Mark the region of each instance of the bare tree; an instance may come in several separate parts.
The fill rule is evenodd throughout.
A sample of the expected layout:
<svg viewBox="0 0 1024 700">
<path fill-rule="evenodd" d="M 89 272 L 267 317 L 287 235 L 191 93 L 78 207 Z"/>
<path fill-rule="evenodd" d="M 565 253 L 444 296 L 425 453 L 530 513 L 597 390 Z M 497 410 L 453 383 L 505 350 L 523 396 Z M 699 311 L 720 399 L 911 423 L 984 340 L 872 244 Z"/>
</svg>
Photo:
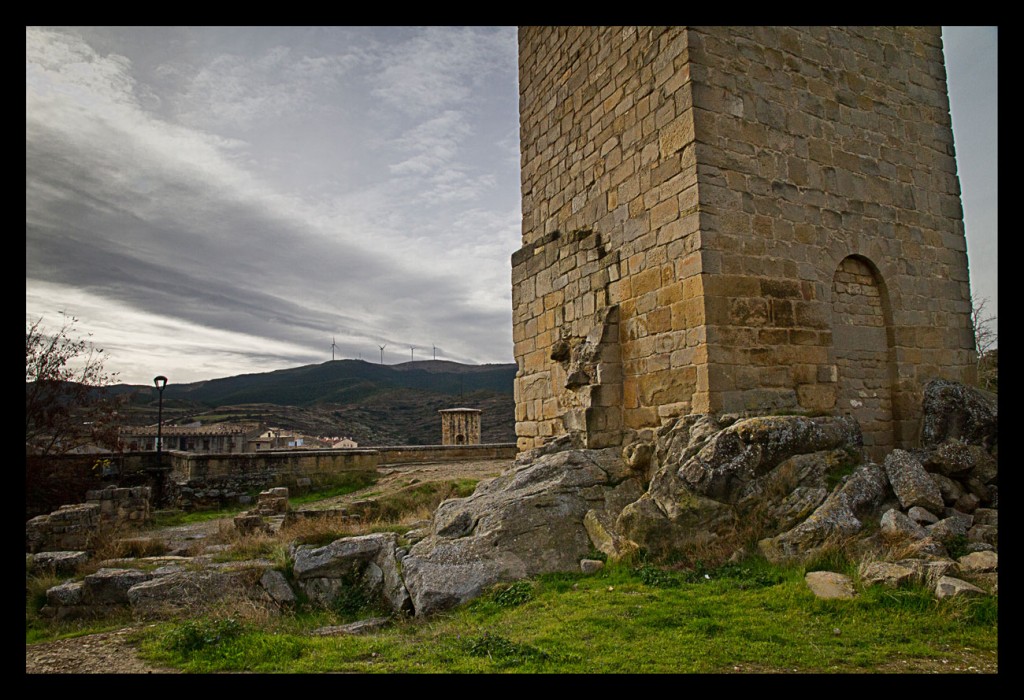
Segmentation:
<svg viewBox="0 0 1024 700">
<path fill-rule="evenodd" d="M 996 346 L 997 340 L 997 334 L 995 327 L 997 317 L 986 312 L 988 298 L 972 299 L 971 321 L 974 334 L 977 356 L 977 368 L 979 385 L 983 388 L 990 391 L 997 391 L 998 385 L 998 363 Z"/>
<path fill-rule="evenodd" d="M 41 455 L 66 453 L 84 444 L 116 445 L 117 426 L 115 405 L 106 395 L 103 388 L 115 382 L 116 375 L 105 371 L 102 352 L 85 339 L 77 336 L 75 326 L 79 319 L 63 313 L 63 323 L 53 333 L 42 326 L 42 318 L 26 326 L 26 454 Z"/>
</svg>

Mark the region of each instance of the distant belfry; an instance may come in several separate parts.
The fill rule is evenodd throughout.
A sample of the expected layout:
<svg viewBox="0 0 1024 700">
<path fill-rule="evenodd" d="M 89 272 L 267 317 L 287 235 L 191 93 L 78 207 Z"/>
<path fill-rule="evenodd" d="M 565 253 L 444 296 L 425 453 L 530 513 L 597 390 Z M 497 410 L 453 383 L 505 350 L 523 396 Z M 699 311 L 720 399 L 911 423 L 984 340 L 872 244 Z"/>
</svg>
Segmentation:
<svg viewBox="0 0 1024 700">
<path fill-rule="evenodd" d="M 442 445 L 461 445 L 468 444 L 473 445 L 480 444 L 481 438 L 480 418 L 482 411 L 478 409 L 468 408 L 454 408 L 439 410 L 442 420 Z"/>
<path fill-rule="evenodd" d="M 851 414 L 859 420 L 869 456 L 916 444 L 924 385 L 933 377 L 972 382 L 975 356 L 965 236 L 939 27 L 557 27 L 519 28 L 519 70 L 522 165 L 522 248 L 512 256 L 516 429 L 520 450 L 534 447 L 565 433 L 586 448 L 626 444 L 681 415 L 721 412 Z"/>
</svg>

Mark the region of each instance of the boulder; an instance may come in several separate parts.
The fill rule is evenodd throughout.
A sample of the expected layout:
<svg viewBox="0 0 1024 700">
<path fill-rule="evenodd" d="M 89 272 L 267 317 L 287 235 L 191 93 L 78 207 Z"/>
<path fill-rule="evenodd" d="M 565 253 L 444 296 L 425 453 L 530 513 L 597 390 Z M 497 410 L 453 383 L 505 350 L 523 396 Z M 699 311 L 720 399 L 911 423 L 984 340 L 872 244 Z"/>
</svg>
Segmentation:
<svg viewBox="0 0 1024 700">
<path fill-rule="evenodd" d="M 825 571 L 816 571 L 805 574 L 805 581 L 816 597 L 826 599 L 852 599 L 857 595 L 851 579 L 847 575 Z"/>
<path fill-rule="evenodd" d="M 939 517 L 927 510 L 919 506 L 915 506 L 908 509 L 907 516 L 916 523 L 928 525 L 938 521 Z"/>
<path fill-rule="evenodd" d="M 985 483 L 993 481 L 998 475 L 997 460 L 981 446 L 962 442 L 958 440 L 947 440 L 924 454 L 922 464 L 927 471 L 953 478 L 961 478 L 971 475 Z"/>
<path fill-rule="evenodd" d="M 888 562 L 871 562 L 863 567 L 860 576 L 861 580 L 868 585 L 882 585 L 887 587 L 896 588 L 911 582 L 915 579 L 916 573 L 914 569 L 899 564 Z"/>
<path fill-rule="evenodd" d="M 962 596 L 976 596 L 987 595 L 984 590 L 970 583 L 957 578 L 943 575 L 935 585 L 935 594 L 937 598 L 941 599 L 949 597 Z"/>
<path fill-rule="evenodd" d="M 274 569 L 267 569 L 260 579 L 260 584 L 275 602 L 282 606 L 290 607 L 294 605 L 297 599 L 292 589 L 283 573 Z"/>
<path fill-rule="evenodd" d="M 368 598 L 375 599 L 394 612 L 409 612 L 411 601 L 401 576 L 397 550 L 397 536 L 393 533 L 375 533 L 356 537 L 342 538 L 322 547 L 300 546 L 293 549 L 293 574 L 300 589 L 312 600 L 327 607 L 334 602 L 345 587 L 360 586 Z"/>
<path fill-rule="evenodd" d="M 267 562 L 232 562 L 230 568 L 216 569 L 185 570 L 153 578 L 131 587 L 127 592 L 127 599 L 134 614 L 146 618 L 178 614 L 187 611 L 191 614 L 209 608 L 218 603 L 229 601 L 233 603 L 241 601 L 265 605 L 270 604 L 273 600 L 260 584 L 261 577 L 267 570 Z"/>
<path fill-rule="evenodd" d="M 690 492 L 725 503 L 736 504 L 750 489 L 750 484 L 794 455 L 828 451 L 845 447 L 860 447 L 862 443 L 859 428 L 851 418 L 814 419 L 799 416 L 767 416 L 744 420 L 714 434 L 699 452 L 680 466 L 676 475 Z"/>
<path fill-rule="evenodd" d="M 916 581 L 926 586 L 934 589 L 940 579 L 944 577 L 959 573 L 959 567 L 957 563 L 947 558 L 937 559 L 913 558 L 897 560 L 896 564 L 914 570 Z"/>
<path fill-rule="evenodd" d="M 938 486 L 945 505 L 953 505 L 963 495 L 964 491 L 963 487 L 955 480 L 937 473 L 932 473 L 930 476 L 933 482 Z"/>
<path fill-rule="evenodd" d="M 83 594 L 83 602 L 87 604 L 120 605 L 127 605 L 129 601 L 128 596 L 129 589 L 152 578 L 152 573 L 134 569 L 101 568 L 96 572 L 85 577 L 82 582 L 84 587 Z"/>
<path fill-rule="evenodd" d="M 884 459 L 884 469 L 892 488 L 904 509 L 917 506 L 934 511 L 941 511 L 944 505 L 941 491 L 922 466 L 909 452 L 896 448 Z"/>
<path fill-rule="evenodd" d="M 929 382 L 925 389 L 922 405 L 922 419 L 921 444 L 926 448 L 934 447 L 950 439 L 981 446 L 990 450 L 996 447 L 998 432 L 998 407 L 996 395 L 952 381 L 937 379 Z"/>
<path fill-rule="evenodd" d="M 895 538 L 903 538 L 920 540 L 929 536 L 929 531 L 906 515 L 895 509 L 891 509 L 885 512 L 880 520 L 880 529 L 883 534 Z"/>
<path fill-rule="evenodd" d="M 996 572 L 998 569 L 998 556 L 995 552 L 987 551 L 969 553 L 961 557 L 957 560 L 960 570 L 963 574 L 987 573 Z"/>
<path fill-rule="evenodd" d="M 528 458 L 520 457 L 511 468 L 492 480 L 482 483 L 470 497 L 442 502 L 435 513 L 429 535 L 414 545 L 402 562 L 402 574 L 417 616 L 425 615 L 457 605 L 479 595 L 489 585 L 550 572 L 579 571 L 579 563 L 594 546 L 584 521 L 590 511 L 592 523 L 612 522 L 609 512 L 620 508 L 622 502 L 641 493 L 640 481 L 623 459 L 619 448 L 558 451 Z"/>
<path fill-rule="evenodd" d="M 994 548 L 998 546 L 998 528 L 993 525 L 974 525 L 967 531 L 967 538 L 969 542 L 978 545 L 984 545 Z"/>
<path fill-rule="evenodd" d="M 940 541 L 945 541 L 952 537 L 966 537 L 968 532 L 973 524 L 973 517 L 967 514 L 955 512 L 954 514 L 928 526 L 927 529 L 934 538 Z"/>
<path fill-rule="evenodd" d="M 61 575 L 67 575 L 75 572 L 77 568 L 89 560 L 89 554 L 84 551 L 51 551 L 49 552 L 42 552 L 32 555 L 31 565 L 33 569 L 46 571 Z"/>
</svg>

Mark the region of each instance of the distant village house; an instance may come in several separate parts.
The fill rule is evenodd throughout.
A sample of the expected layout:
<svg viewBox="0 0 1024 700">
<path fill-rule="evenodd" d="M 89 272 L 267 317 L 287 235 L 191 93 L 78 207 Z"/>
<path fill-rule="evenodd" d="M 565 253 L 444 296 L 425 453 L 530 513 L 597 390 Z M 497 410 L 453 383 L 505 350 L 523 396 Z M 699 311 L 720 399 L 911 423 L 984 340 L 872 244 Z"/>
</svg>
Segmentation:
<svg viewBox="0 0 1024 700">
<path fill-rule="evenodd" d="M 255 451 L 253 444 L 260 435 L 260 427 L 254 424 L 226 424 L 173 426 L 165 425 L 159 431 L 162 441 L 161 449 L 203 453 L 239 453 Z M 126 451 L 155 451 L 157 447 L 158 430 L 156 425 L 142 427 L 123 427 L 120 432 L 120 439 Z"/>
</svg>

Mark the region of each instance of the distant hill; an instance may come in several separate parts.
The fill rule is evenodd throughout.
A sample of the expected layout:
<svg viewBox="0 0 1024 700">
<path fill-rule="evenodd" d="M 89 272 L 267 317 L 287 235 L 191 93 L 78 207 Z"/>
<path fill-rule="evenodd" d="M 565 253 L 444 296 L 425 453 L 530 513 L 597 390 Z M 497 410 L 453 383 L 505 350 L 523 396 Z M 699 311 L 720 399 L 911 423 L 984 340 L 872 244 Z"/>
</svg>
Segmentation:
<svg viewBox="0 0 1024 700">
<path fill-rule="evenodd" d="M 360 360 L 338 360 L 316 365 L 181 384 L 168 383 L 164 391 L 164 418 L 167 422 L 262 420 L 273 426 L 315 434 L 353 437 L 361 446 L 392 444 L 436 444 L 440 442 L 440 409 L 461 406 L 482 409 L 483 442 L 515 442 L 513 382 L 517 368 L 515 364 L 468 365 L 431 359 L 384 366 Z M 156 389 L 146 385 L 115 385 L 110 393 L 130 395 L 124 414 L 126 422 L 137 424 L 155 423 Z"/>
</svg>

